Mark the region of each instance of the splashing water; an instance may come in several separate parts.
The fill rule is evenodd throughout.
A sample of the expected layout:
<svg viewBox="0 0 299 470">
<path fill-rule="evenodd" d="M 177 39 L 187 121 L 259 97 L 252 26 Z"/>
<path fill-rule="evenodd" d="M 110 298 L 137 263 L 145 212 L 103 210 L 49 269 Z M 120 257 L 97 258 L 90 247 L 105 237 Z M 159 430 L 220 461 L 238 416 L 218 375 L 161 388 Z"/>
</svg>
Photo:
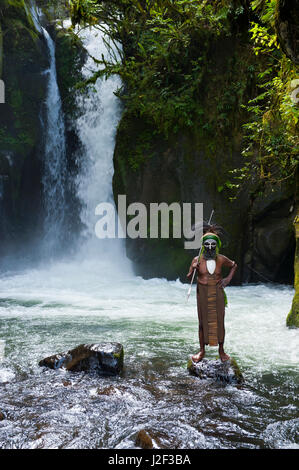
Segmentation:
<svg viewBox="0 0 299 470">
<path fill-rule="evenodd" d="M 95 235 L 95 224 L 97 220 L 95 213 L 96 206 L 102 202 L 114 204 L 112 187 L 113 167 L 113 158 L 116 130 L 121 114 L 120 106 L 117 98 L 114 93 L 121 84 L 119 77 L 113 76 L 108 79 L 98 79 L 94 85 L 89 87 L 86 94 L 77 96 L 77 105 L 82 112 L 77 121 L 77 132 L 82 144 L 81 157 L 81 170 L 77 180 L 78 194 L 83 206 L 81 214 L 81 220 L 85 227 L 84 235 L 85 241 L 81 249 L 84 259 L 96 256 L 103 264 L 103 259 L 109 268 L 116 261 L 116 270 L 125 269 L 129 275 L 131 271 L 130 264 L 125 255 L 123 239 L 97 239 Z M 102 55 L 107 58 L 108 52 L 104 40 L 103 33 L 93 27 L 80 34 L 89 57 L 83 69 L 84 78 L 89 78 L 100 66 L 96 68 L 93 58 L 101 59 Z"/>
<path fill-rule="evenodd" d="M 285 327 L 285 315 L 291 304 L 293 290 L 283 286 L 260 285 L 227 288 L 229 303 L 226 313 L 226 349 L 237 361 L 245 377 L 245 385 L 238 388 L 200 380 L 188 375 L 186 368 L 188 356 L 198 350 L 195 291 L 186 305 L 187 286 L 177 281 L 172 283 L 162 279 L 121 278 L 112 283 L 88 264 L 75 268 L 73 263 L 62 263 L 43 270 L 31 271 L 18 276 L 2 278 L 0 297 L 0 337 L 6 339 L 5 357 L 0 367 L 0 382 L 1 410 L 7 417 L 0 424 L 0 447 L 47 448 L 134 448 L 137 430 L 147 429 L 159 448 L 271 448 L 298 447 L 298 393 L 298 332 Z M 89 343 L 103 341 L 119 341 L 125 346 L 125 372 L 118 378 L 99 378 L 78 373 L 44 370 L 37 366 L 40 359 L 57 352 L 61 352 L 82 343 Z M 217 358 L 217 348 L 207 348 L 207 358 Z"/>
<path fill-rule="evenodd" d="M 46 102 L 46 117 L 45 121 L 46 135 L 44 162 L 43 189 L 45 204 L 45 219 L 44 224 L 45 230 L 44 241 L 43 245 L 47 252 L 48 256 L 60 246 L 63 240 L 65 227 L 64 224 L 64 217 L 66 208 L 65 203 L 65 192 L 67 167 L 65 139 L 65 131 L 60 94 L 58 87 L 56 74 L 55 47 L 54 43 L 46 29 L 42 27 L 42 31 L 46 41 L 49 53 L 50 61 L 50 66 L 46 73 L 48 76 L 48 88 Z"/>
<path fill-rule="evenodd" d="M 67 175 L 66 143 L 65 138 L 65 130 L 61 99 L 57 81 L 55 50 L 55 44 L 47 30 L 42 25 L 40 20 L 42 12 L 36 5 L 32 4 L 30 8 L 31 16 L 37 31 L 44 37 L 47 47 L 49 58 L 49 67 L 44 73 L 48 79 L 46 99 L 44 105 L 43 121 L 45 132 L 45 142 L 43 164 L 44 165 L 42 182 L 43 188 L 44 210 L 44 231 L 42 243 L 43 257 L 50 259 L 61 247 L 64 239 L 65 225 L 65 213 L 66 209 L 65 198 L 65 194 Z"/>
</svg>

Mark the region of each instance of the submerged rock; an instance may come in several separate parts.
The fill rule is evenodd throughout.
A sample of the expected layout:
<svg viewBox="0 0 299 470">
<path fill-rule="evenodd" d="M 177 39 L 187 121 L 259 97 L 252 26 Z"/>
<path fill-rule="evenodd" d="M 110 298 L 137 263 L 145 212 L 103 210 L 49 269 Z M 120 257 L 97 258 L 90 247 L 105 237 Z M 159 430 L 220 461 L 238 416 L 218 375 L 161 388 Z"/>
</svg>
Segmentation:
<svg viewBox="0 0 299 470">
<path fill-rule="evenodd" d="M 82 344 L 73 349 L 66 352 L 57 354 L 46 358 L 40 361 L 38 365 L 55 369 L 62 368 L 71 371 L 78 371 L 95 372 L 101 375 L 116 375 L 120 373 L 123 367 L 123 361 L 124 353 L 123 346 L 119 343 L 108 342 L 110 343 Z"/>
<path fill-rule="evenodd" d="M 117 393 L 117 390 L 112 386 L 108 386 L 103 388 L 98 388 L 97 390 L 97 394 L 100 395 L 106 395 L 108 396 L 113 395 Z"/>
<path fill-rule="evenodd" d="M 137 446 L 142 448 L 143 449 L 152 449 L 153 447 L 153 442 L 151 436 L 143 429 L 137 433 L 135 442 Z"/>
<path fill-rule="evenodd" d="M 197 376 L 201 379 L 211 379 L 229 384 L 241 384 L 244 382 L 244 378 L 235 360 L 231 358 L 225 362 L 221 362 L 221 359 L 215 360 L 209 360 L 205 358 L 198 363 L 195 363 L 190 359 L 187 366 L 190 374 Z"/>
</svg>

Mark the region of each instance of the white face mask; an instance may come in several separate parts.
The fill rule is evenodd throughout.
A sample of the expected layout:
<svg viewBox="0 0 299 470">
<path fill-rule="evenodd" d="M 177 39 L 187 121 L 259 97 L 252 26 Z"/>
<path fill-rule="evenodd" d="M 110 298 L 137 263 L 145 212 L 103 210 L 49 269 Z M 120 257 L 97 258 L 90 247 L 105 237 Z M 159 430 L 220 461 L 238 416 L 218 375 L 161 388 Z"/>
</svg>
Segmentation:
<svg viewBox="0 0 299 470">
<path fill-rule="evenodd" d="M 205 239 L 204 245 L 205 249 L 209 250 L 210 251 L 215 250 L 217 245 L 216 241 L 213 239 L 207 239 L 206 241 Z"/>
<path fill-rule="evenodd" d="M 217 242 L 213 239 L 211 238 L 207 238 L 204 242 L 203 247 L 204 245 L 204 257 L 206 260 L 211 259 L 215 259 L 217 254 L 216 250 L 217 246 Z"/>
</svg>

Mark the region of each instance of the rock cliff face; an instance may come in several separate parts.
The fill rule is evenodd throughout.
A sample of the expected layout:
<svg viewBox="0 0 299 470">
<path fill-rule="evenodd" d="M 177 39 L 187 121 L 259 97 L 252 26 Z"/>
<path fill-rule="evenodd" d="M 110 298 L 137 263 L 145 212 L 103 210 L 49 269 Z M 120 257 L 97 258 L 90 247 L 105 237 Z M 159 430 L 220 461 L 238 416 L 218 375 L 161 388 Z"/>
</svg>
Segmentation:
<svg viewBox="0 0 299 470">
<path fill-rule="evenodd" d="M 298 7 L 298 2 L 295 0 L 285 1 L 287 0 L 279 0 L 277 4 L 276 29 L 278 37 L 281 47 L 285 53 L 292 61 L 295 65 L 299 66 L 299 39 L 298 32 L 299 28 Z M 298 202 L 299 192 L 299 172 L 297 169 L 297 177 L 295 195 L 295 203 L 296 211 L 293 218 L 295 227 L 294 233 L 295 233 L 296 244 L 295 259 L 290 261 L 290 265 L 294 267 L 295 280 L 294 281 L 295 293 L 290 311 L 287 317 L 286 322 L 287 326 L 299 328 L 299 206 Z"/>
<path fill-rule="evenodd" d="M 2 1 L 0 22 L 3 40 L 2 47 L 2 79 L 5 84 L 5 104 L 1 104 L 0 125 L 0 146 L 1 212 L 1 254 L 5 253 L 9 244 L 15 244 L 17 239 L 22 244 L 27 237 L 28 233 L 37 235 L 39 225 L 41 181 L 41 162 L 40 155 L 42 144 L 40 137 L 43 133 L 40 118 L 40 105 L 46 94 L 46 80 L 41 72 L 47 68 L 47 54 L 46 45 L 41 39 L 36 31 L 30 15 L 26 9 L 20 5 Z"/>
<path fill-rule="evenodd" d="M 204 216 L 207 220 L 213 207 L 215 211 L 214 221 L 224 226 L 228 234 L 222 248 L 222 253 L 235 260 L 239 266 L 234 281 L 261 281 L 292 282 L 291 264 L 293 259 L 295 246 L 292 228 L 292 222 L 294 215 L 294 194 L 290 186 L 265 197 L 250 201 L 244 193 L 236 200 L 232 202 L 221 192 L 217 191 L 217 174 L 227 171 L 228 160 L 225 148 L 217 150 L 214 157 L 210 158 L 196 135 L 182 135 L 170 142 L 155 140 L 150 146 L 151 157 L 137 170 L 131 170 L 125 162 L 126 157 L 134 148 L 136 141 L 130 132 L 135 135 L 136 129 L 129 129 L 122 123 L 119 129 L 115 154 L 115 168 L 114 187 L 115 195 L 126 194 L 128 203 L 139 201 L 148 206 L 152 202 L 165 202 L 169 204 L 173 202 L 204 202 Z M 127 238 L 128 255 L 135 263 L 137 273 L 146 277 L 162 276 L 171 279 L 184 278 L 190 262 L 196 252 L 184 249 L 183 240 L 176 239 L 162 240 L 140 239 L 132 240 Z M 126 132 L 131 136 L 131 144 L 122 151 L 123 140 L 127 139 Z M 238 148 L 234 148 L 232 161 L 241 159 Z"/>
<path fill-rule="evenodd" d="M 293 226 L 296 205 L 295 196 L 295 184 L 293 185 L 284 185 L 280 188 L 272 192 L 269 190 L 262 196 L 258 196 L 249 208 L 248 226 L 249 230 L 243 235 L 248 236 L 249 243 L 244 258 L 245 267 L 244 272 L 244 280 L 271 281 L 286 283 L 293 283 L 293 272 L 292 268 L 295 250 L 295 244 Z M 263 276 L 259 278 L 257 273 L 259 273 Z M 245 268 L 247 264 L 250 268 Z"/>
<path fill-rule="evenodd" d="M 42 185 L 45 138 L 46 131 L 43 116 L 43 109 L 47 94 L 48 76 L 46 72 L 49 67 L 49 53 L 44 36 L 36 29 L 29 6 L 26 2 L 9 2 L 5 0 L 1 2 L 0 29 L 0 77 L 5 85 L 5 104 L 0 104 L 0 214 L 1 218 L 0 233 L 1 240 L 0 255 L 2 257 L 10 253 L 14 255 L 24 252 L 24 247 L 36 244 L 42 235 L 42 224 L 44 216 L 44 206 Z M 54 17 L 48 12 L 43 17 L 42 22 L 56 43 L 56 59 L 58 84 L 60 89 L 65 117 L 66 143 L 69 181 L 76 172 L 75 151 L 78 145 L 72 122 L 75 112 L 73 87 L 80 79 L 81 66 L 85 58 L 84 51 L 79 41 L 74 41 L 71 35 L 55 25 Z M 70 221 L 79 219 L 74 214 L 78 205 L 69 183 L 67 193 L 70 210 L 69 215 Z M 43 2 L 42 8 L 46 9 L 49 2 Z"/>
<path fill-rule="evenodd" d="M 232 283 L 270 281 L 291 283 L 293 279 L 292 266 L 295 248 L 292 224 L 295 212 L 295 190 L 293 184 L 285 184 L 272 192 L 272 188 L 262 195 L 254 194 L 253 188 L 245 187 L 232 202 L 229 182 L 231 178 L 230 170 L 243 166 L 241 151 L 242 147 L 244 116 L 242 110 L 242 96 L 249 98 L 255 85 L 250 74 L 255 61 L 245 43 L 241 45 L 236 41 L 229 39 L 224 43 L 216 43 L 211 51 L 210 73 L 205 80 L 205 93 L 200 104 L 207 122 L 215 121 L 214 129 L 203 128 L 202 124 L 194 125 L 192 129 L 171 134 L 166 138 L 158 133 L 150 124 L 125 112 L 118 128 L 114 158 L 115 172 L 113 182 L 115 200 L 119 194 L 127 194 L 127 204 L 138 201 L 149 207 L 150 202 L 180 202 L 202 202 L 204 206 L 204 218 L 208 219 L 213 208 L 215 212 L 213 220 L 225 228 L 227 235 L 224 240 L 221 252 L 238 263 L 238 269 Z M 145 277 L 159 276 L 174 279 L 179 277 L 184 281 L 191 259 L 198 253 L 184 249 L 183 239 L 127 239 L 127 253 L 135 264 L 136 273 Z M 227 113 L 229 125 L 220 118 L 217 122 L 217 111 L 222 106 Z M 241 100 L 234 105 L 227 102 L 236 95 L 236 86 Z"/>
<path fill-rule="evenodd" d="M 299 65 L 299 55 L 298 32 L 299 25 L 298 10 L 298 0 L 279 0 L 277 3 L 276 26 L 278 37 L 280 41 L 281 46 L 285 54 L 291 59 L 294 64 Z"/>
<path fill-rule="evenodd" d="M 145 156 L 145 161 L 137 170 L 130 168 L 126 161 L 128 155 L 134 154 L 138 144 L 139 128 L 143 124 L 132 121 L 128 123 L 124 117 L 118 131 L 115 153 L 115 165 L 114 188 L 115 194 L 126 194 L 128 203 L 139 201 L 143 203 L 148 207 L 151 202 L 165 202 L 169 204 L 173 202 L 204 202 L 204 216 L 207 220 L 213 208 L 215 212 L 215 220 L 219 223 L 224 225 L 231 237 L 223 246 L 223 253 L 239 261 L 241 259 L 244 240 L 239 236 L 246 229 L 246 198 L 242 197 L 238 200 L 230 204 L 222 193 L 217 191 L 218 175 L 227 171 L 229 158 L 235 161 L 238 156 L 238 144 L 232 136 L 232 153 L 227 154 L 227 148 L 218 149 L 212 157 L 205 143 L 196 131 L 174 136 L 167 141 L 161 137 L 153 136 Z M 184 250 L 183 239 L 142 239 L 132 240 L 128 238 L 127 243 L 128 253 L 135 263 L 137 273 L 146 277 L 160 276 L 175 279 L 180 276 L 184 279 L 192 257 L 197 253 L 190 250 Z M 241 279 L 240 269 L 237 277 Z M 235 213 L 239 214 L 237 219 Z"/>
</svg>

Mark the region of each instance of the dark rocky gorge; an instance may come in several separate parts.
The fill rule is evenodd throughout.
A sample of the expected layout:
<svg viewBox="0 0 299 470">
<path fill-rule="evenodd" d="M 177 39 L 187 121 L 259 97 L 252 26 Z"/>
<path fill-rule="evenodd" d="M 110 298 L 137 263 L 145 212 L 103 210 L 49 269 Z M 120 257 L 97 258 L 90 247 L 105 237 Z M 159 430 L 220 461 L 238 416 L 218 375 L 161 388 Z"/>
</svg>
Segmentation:
<svg viewBox="0 0 299 470">
<path fill-rule="evenodd" d="M 295 182 L 287 181 L 259 196 L 252 187 L 241 191 L 236 201 L 230 202 L 230 191 L 225 181 L 230 178 L 230 170 L 241 166 L 244 116 L 241 101 L 228 112 L 229 126 L 221 131 L 223 123 L 215 118 L 220 98 L 234 91 L 227 88 L 227 83 L 239 77 L 243 100 L 251 98 L 256 85 L 248 70 L 256 65 L 256 59 L 248 47 L 248 38 L 244 31 L 240 37 L 219 38 L 211 46 L 209 63 L 210 71 L 203 79 L 203 92 L 199 104 L 207 122 L 215 123 L 215 129 L 205 130 L 200 122 L 194 124 L 192 128 L 170 133 L 167 139 L 146 121 L 125 111 L 119 123 L 115 142 L 113 186 L 115 202 L 119 194 L 127 194 L 127 205 L 138 200 L 147 206 L 152 202 L 202 202 L 204 206 L 204 217 L 208 218 L 214 208 L 214 221 L 223 225 L 228 235 L 223 244 L 223 252 L 238 263 L 239 268 L 233 281 L 236 285 L 245 282 L 275 282 L 293 284 L 293 263 L 295 248 L 293 221 L 296 209 Z M 27 258 L 26 245 L 38 242 L 42 234 L 43 215 L 45 210 L 43 188 L 43 151 L 45 136 L 45 123 L 43 105 L 47 91 L 46 75 L 49 59 L 44 38 L 35 29 L 27 10 L 8 5 L 2 22 L 3 40 L 3 78 L 6 84 L 6 102 L 1 109 L 0 122 L 1 126 L 0 141 L 1 225 L 0 230 L 2 255 L 19 250 Z M 82 78 L 80 70 L 86 58 L 86 52 L 78 39 L 55 23 L 53 12 L 47 2 L 41 2 L 46 14 L 42 19 L 55 40 L 57 76 L 64 111 L 67 163 L 65 241 L 62 249 L 69 249 L 71 239 L 83 228 L 78 216 L 81 206 L 75 190 L 75 179 L 82 163 L 78 155 L 80 143 L 73 121 L 80 112 L 74 98 L 78 92 L 76 85 Z M 146 278 L 161 277 L 185 280 L 186 270 L 193 253 L 183 249 L 183 239 L 127 239 L 127 254 L 134 264 L 136 273 Z M 281 13 L 277 20 L 286 49 L 292 58 L 291 47 L 295 43 L 294 30 L 282 4 Z M 241 28 L 247 29 L 247 22 Z"/>
<path fill-rule="evenodd" d="M 292 182 L 284 182 L 276 188 L 270 187 L 265 193 L 252 195 L 246 186 L 234 201 L 230 201 L 230 190 L 222 182 L 225 178 L 229 179 L 231 170 L 242 165 L 243 158 L 241 152 L 243 139 L 242 134 L 243 117 L 241 111 L 237 110 L 239 120 L 228 130 L 229 135 L 212 135 L 202 130 L 200 123 L 195 124 L 191 130 L 181 131 L 166 138 L 157 132 L 149 124 L 125 112 L 118 126 L 114 156 L 114 165 L 113 188 L 116 202 L 119 194 L 127 194 L 127 204 L 140 201 L 149 209 L 151 202 L 165 202 L 170 205 L 174 201 L 195 203 L 203 202 L 204 217 L 207 221 L 214 208 L 213 221 L 223 226 L 228 235 L 223 239 L 222 253 L 237 262 L 239 267 L 233 281 L 234 285 L 244 282 L 271 282 L 292 283 L 294 278 L 293 266 L 295 250 L 295 241 L 293 223 L 296 212 L 296 184 Z M 146 278 L 163 277 L 185 281 L 190 261 L 198 251 L 184 250 L 183 239 L 133 239 L 127 238 L 126 243 L 128 256 L 133 260 L 136 273 Z M 202 106 L 206 120 L 213 113 L 218 94 L 226 92 L 226 82 L 221 78 L 237 71 L 230 68 L 230 58 L 234 57 L 234 68 L 239 67 L 238 74 L 247 72 L 242 68 L 249 59 L 245 48 L 241 49 L 236 39 L 220 43 L 213 48 L 214 75 L 212 81 L 207 81 Z M 130 161 L 136 162 L 142 151 L 142 162 L 130 165 Z M 217 82 L 217 97 L 212 94 Z M 251 89 L 248 82 L 247 90 Z"/>
</svg>

